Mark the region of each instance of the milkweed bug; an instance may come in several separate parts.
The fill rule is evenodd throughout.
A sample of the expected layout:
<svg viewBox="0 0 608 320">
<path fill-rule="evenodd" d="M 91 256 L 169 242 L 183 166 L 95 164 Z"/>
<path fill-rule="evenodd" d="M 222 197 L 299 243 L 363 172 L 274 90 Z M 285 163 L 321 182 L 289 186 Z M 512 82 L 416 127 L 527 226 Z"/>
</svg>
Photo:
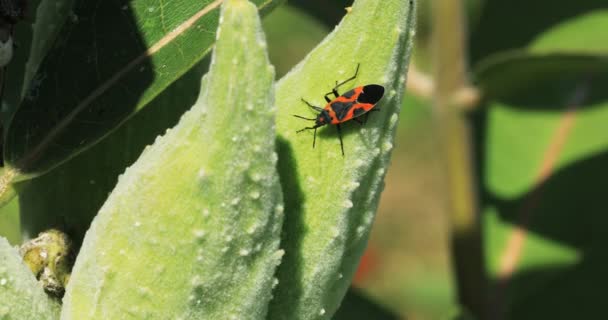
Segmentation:
<svg viewBox="0 0 608 320">
<path fill-rule="evenodd" d="M 341 124 L 352 119 L 362 125 L 367 121 L 368 111 L 381 111 L 378 109 L 373 109 L 384 94 L 384 87 L 376 84 L 370 84 L 357 87 L 341 95 L 337 91 L 339 87 L 355 79 L 358 74 L 360 64 L 358 64 L 354 75 L 344 81 L 336 84 L 332 91 L 325 94 L 324 97 L 327 103 L 325 107 L 321 108 L 313 105 L 309 102 L 302 98 L 301 100 L 311 108 L 319 113 L 316 118 L 308 118 L 297 115 L 292 115 L 301 119 L 315 121 L 315 125 L 311 127 L 306 127 L 295 132 L 298 133 L 307 130 L 314 129 L 313 148 L 315 148 L 317 128 L 329 124 L 335 125 L 338 132 L 342 154 L 344 157 L 344 152 L 341 129 Z M 364 122 L 357 118 L 365 114 L 366 117 Z M 332 101 L 328 96 L 334 94 L 334 98 Z"/>
</svg>

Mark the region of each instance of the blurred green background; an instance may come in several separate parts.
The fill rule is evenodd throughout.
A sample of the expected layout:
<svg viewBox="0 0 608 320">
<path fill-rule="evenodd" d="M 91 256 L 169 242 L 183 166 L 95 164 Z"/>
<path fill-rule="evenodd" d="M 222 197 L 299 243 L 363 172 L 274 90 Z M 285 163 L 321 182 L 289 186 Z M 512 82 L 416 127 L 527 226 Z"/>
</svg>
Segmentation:
<svg viewBox="0 0 608 320">
<path fill-rule="evenodd" d="M 605 153 L 608 146 L 608 5 L 605 0 L 536 0 L 469 0 L 464 2 L 468 74 L 482 94 L 475 110 L 465 114 L 473 132 L 475 167 L 484 240 L 485 266 L 490 277 L 491 293 L 507 301 L 489 306 L 493 319 L 603 319 L 603 285 L 608 284 L 605 272 L 608 262 L 604 247 L 608 222 L 604 217 L 608 207 L 603 194 L 608 188 Z M 354 284 L 365 295 L 400 318 L 419 320 L 434 319 L 452 319 L 463 313 L 456 296 L 456 282 L 451 264 L 449 213 L 446 208 L 444 165 L 433 115 L 433 97 L 408 90 L 403 104 L 393 157 L 373 231 Z M 277 79 L 285 74 L 333 29 L 352 1 L 342 0 L 292 0 L 271 12 L 264 20 L 271 60 L 277 69 Z M 413 62 L 417 70 L 430 75 L 433 71 L 431 0 L 419 0 L 417 38 Z M 13 202 L 0 212 L 0 234 L 15 244 L 19 242 L 17 203 Z M 512 286 L 504 288 L 505 257 L 512 251 L 517 252 L 515 269 L 508 274 Z M 525 229 L 522 243 L 512 242 Z M 345 305 L 357 305 L 357 300 L 346 300 Z M 341 313 L 337 318 L 351 319 Z"/>
</svg>

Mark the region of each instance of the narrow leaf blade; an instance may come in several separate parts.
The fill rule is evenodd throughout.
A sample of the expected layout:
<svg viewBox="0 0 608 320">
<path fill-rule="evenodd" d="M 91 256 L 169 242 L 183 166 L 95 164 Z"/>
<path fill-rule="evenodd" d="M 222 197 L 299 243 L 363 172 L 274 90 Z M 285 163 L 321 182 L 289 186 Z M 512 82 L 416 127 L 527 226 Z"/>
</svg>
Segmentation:
<svg viewBox="0 0 608 320">
<path fill-rule="evenodd" d="M 218 9 L 223 0 L 187 1 L 181 0 L 162 3 L 146 0 L 131 1 L 74 1 L 73 12 L 61 27 L 58 38 L 33 76 L 23 101 L 12 120 L 6 136 L 5 155 L 6 164 L 19 173 L 17 180 L 38 175 L 49 170 L 99 141 L 128 118 L 147 106 L 149 102 L 208 53 L 215 40 L 214 31 L 217 25 Z M 258 5 L 266 11 L 278 2 L 257 0 Z"/>
</svg>

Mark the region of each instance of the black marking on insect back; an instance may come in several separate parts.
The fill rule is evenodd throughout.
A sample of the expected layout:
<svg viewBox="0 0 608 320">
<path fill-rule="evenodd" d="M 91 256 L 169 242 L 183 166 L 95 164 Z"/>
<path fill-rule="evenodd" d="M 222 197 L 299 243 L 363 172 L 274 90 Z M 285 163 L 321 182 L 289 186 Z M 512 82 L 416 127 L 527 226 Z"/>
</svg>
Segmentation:
<svg viewBox="0 0 608 320">
<path fill-rule="evenodd" d="M 357 101 L 361 103 L 365 103 L 376 104 L 382 97 L 384 93 L 384 87 L 379 85 L 371 84 L 372 85 L 367 85 L 363 87 L 363 92 L 361 92 L 357 99 Z"/>
<path fill-rule="evenodd" d="M 316 125 L 320 125 L 318 126 L 325 125 L 331 123 L 331 118 L 326 110 L 323 110 L 317 117 L 316 121 Z"/>
<path fill-rule="evenodd" d="M 353 106 L 351 102 L 332 102 L 330 106 L 334 111 L 338 120 L 342 120 L 346 115 L 347 114 L 349 109 Z"/>
<path fill-rule="evenodd" d="M 365 113 L 366 112 L 364 108 L 362 107 L 355 107 L 353 111 L 353 117 L 357 117 Z"/>
<path fill-rule="evenodd" d="M 353 89 L 343 94 L 341 95 L 346 98 L 350 98 L 356 93 L 355 89 Z"/>
</svg>

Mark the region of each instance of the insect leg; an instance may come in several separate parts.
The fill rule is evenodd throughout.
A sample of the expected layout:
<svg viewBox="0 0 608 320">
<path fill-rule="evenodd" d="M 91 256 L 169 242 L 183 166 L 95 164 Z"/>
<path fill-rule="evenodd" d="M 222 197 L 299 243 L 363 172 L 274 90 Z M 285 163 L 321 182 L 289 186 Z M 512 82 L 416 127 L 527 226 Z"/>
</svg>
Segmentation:
<svg viewBox="0 0 608 320">
<path fill-rule="evenodd" d="M 316 132 L 316 129 L 319 127 L 317 126 L 313 126 L 311 127 L 306 127 L 296 131 L 296 133 L 299 133 L 304 131 L 307 130 L 315 129 Z"/>
<path fill-rule="evenodd" d="M 329 103 L 331 101 L 328 96 L 328 95 L 332 94 L 336 97 L 334 98 L 338 98 L 340 95 L 337 90 L 339 87 L 353 80 L 357 77 L 360 64 L 358 62 L 355 74 L 351 77 L 342 82 L 338 83 L 338 81 L 336 81 L 336 84 L 332 91 L 325 94 L 324 96 L 325 100 Z"/>
<path fill-rule="evenodd" d="M 340 83 L 336 83 L 336 85 L 332 91 L 336 92 L 339 87 L 355 79 L 356 79 L 360 65 L 358 62 L 355 74 L 351 77 Z"/>
<path fill-rule="evenodd" d="M 338 132 L 341 148 L 342 154 L 344 158 L 344 152 L 342 136 L 340 124 L 337 124 L 336 127 Z"/>
<path fill-rule="evenodd" d="M 328 96 L 331 94 L 333 94 L 335 98 L 338 98 L 340 96 L 337 90 L 336 91 L 337 87 L 334 87 L 331 92 L 326 93 L 324 96 L 325 99 L 328 103 L 332 101 L 331 100 Z M 336 82 L 336 86 L 338 84 L 337 80 Z"/>
</svg>

